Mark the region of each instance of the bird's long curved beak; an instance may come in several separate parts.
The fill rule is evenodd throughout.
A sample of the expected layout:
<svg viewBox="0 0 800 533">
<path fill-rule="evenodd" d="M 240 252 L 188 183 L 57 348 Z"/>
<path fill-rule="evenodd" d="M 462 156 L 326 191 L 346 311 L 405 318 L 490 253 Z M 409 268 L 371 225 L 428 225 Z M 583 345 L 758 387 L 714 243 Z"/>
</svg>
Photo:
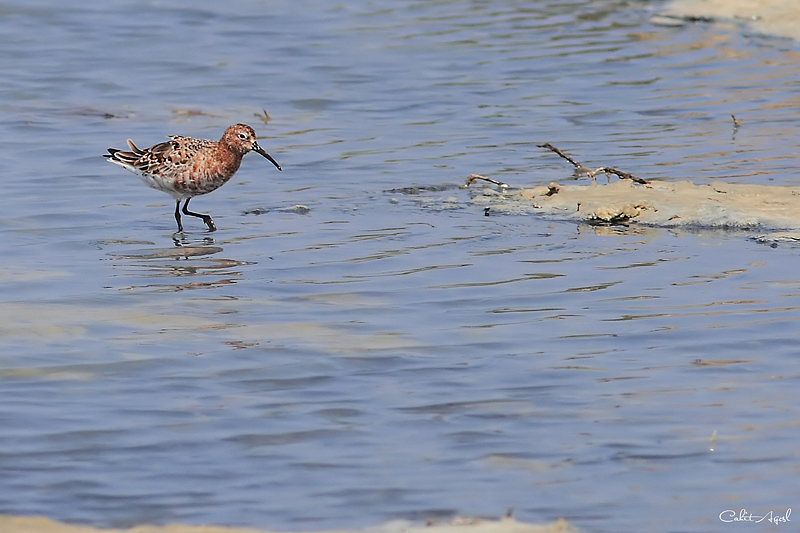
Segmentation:
<svg viewBox="0 0 800 533">
<path fill-rule="evenodd" d="M 267 159 L 275 165 L 278 170 L 282 170 L 281 166 L 277 162 L 276 160 L 265 151 L 255 142 L 253 145 L 253 150 L 261 155 Z"/>
</svg>

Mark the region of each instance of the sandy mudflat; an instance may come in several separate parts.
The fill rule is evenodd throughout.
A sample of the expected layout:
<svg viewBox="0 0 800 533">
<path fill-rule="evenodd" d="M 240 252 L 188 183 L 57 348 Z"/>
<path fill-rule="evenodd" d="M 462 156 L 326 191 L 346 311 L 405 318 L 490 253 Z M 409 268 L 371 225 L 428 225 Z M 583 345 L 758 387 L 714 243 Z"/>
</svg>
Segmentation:
<svg viewBox="0 0 800 533">
<path fill-rule="evenodd" d="M 499 213 L 536 214 L 550 218 L 596 223 L 646 224 L 651 226 L 735 229 L 786 230 L 800 230 L 800 187 L 719 183 L 697 184 L 688 181 L 672 182 L 651 182 L 645 185 L 635 183 L 629 180 L 620 180 L 602 184 L 603 178 L 597 180 L 587 185 L 561 185 L 553 183 L 548 187 L 512 190 L 502 190 L 486 187 L 471 200 L 473 204 Z"/>
<path fill-rule="evenodd" d="M 0 532 L 7 533 L 267 533 L 266 530 L 217 526 L 201 526 L 174 524 L 159 526 L 143 525 L 125 529 L 107 529 L 88 526 L 68 524 L 51 520 L 43 517 L 25 517 L 0 515 Z M 577 533 L 578 530 L 563 520 L 541 525 L 523 523 L 510 518 L 499 520 L 457 519 L 447 523 L 424 526 L 413 525 L 407 522 L 392 522 L 380 527 L 364 530 L 363 533 Z M 324 533 L 356 533 L 342 531 Z"/>
<path fill-rule="evenodd" d="M 662 14 L 680 17 L 705 17 L 715 19 L 727 19 L 744 21 L 754 30 L 760 33 L 796 39 L 800 39 L 800 3 L 796 0 L 675 0 L 667 5 Z"/>
</svg>

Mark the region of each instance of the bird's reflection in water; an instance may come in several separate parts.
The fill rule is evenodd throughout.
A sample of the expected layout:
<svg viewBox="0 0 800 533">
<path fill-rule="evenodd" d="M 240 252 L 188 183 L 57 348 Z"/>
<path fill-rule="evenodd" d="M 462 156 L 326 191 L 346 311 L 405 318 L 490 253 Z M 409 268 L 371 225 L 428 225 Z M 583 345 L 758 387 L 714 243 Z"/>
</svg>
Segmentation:
<svg viewBox="0 0 800 533">
<path fill-rule="evenodd" d="M 173 235 L 174 247 L 141 249 L 112 255 L 115 265 L 127 272 L 132 281 L 139 277 L 142 282 L 121 287 L 121 290 L 149 290 L 157 292 L 175 292 L 189 290 L 215 288 L 236 283 L 242 274 L 241 266 L 255 263 L 219 257 L 214 257 L 225 250 L 216 244 L 213 238 L 205 237 L 201 240 L 190 240 L 184 235 Z M 153 278 L 176 279 L 172 282 L 152 283 Z M 197 278 L 178 283 L 178 278 Z"/>
</svg>

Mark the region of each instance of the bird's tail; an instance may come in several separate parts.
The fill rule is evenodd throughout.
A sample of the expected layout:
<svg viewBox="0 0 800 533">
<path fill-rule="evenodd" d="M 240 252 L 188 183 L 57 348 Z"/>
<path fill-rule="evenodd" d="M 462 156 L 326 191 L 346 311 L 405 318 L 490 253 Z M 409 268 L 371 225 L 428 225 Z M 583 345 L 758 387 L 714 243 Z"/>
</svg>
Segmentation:
<svg viewBox="0 0 800 533">
<path fill-rule="evenodd" d="M 113 162 L 117 162 L 130 165 L 136 162 L 145 152 L 136 146 L 131 139 L 127 139 L 127 144 L 131 151 L 124 151 L 112 148 L 108 148 L 108 154 L 104 154 L 104 156 Z"/>
</svg>

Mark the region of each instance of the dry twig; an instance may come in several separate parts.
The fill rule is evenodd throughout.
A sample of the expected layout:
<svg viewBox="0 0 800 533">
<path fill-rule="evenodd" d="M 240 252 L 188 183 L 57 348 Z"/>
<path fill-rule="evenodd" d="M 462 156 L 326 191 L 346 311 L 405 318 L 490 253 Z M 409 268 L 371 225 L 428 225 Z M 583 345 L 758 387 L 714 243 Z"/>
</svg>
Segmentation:
<svg viewBox="0 0 800 533">
<path fill-rule="evenodd" d="M 481 180 L 489 182 L 494 184 L 501 188 L 509 188 L 508 184 L 483 176 L 476 174 L 472 174 L 467 177 L 465 186 L 468 187 L 476 180 Z"/>
<path fill-rule="evenodd" d="M 637 183 L 645 185 L 648 184 L 646 180 L 636 177 L 631 174 L 614 168 L 608 167 L 602 167 L 594 172 L 603 172 L 607 174 L 614 174 L 623 179 L 629 179 Z"/>
<path fill-rule="evenodd" d="M 577 162 L 567 155 L 560 150 L 549 143 L 545 143 L 536 146 L 546 148 L 552 151 L 572 164 L 578 171 L 586 173 L 591 175 L 592 170 L 588 168 Z"/>
<path fill-rule="evenodd" d="M 646 180 L 636 177 L 629 173 L 610 167 L 603 167 L 593 170 L 590 169 L 577 162 L 557 148 L 547 142 L 536 146 L 548 149 L 552 151 L 569 162 L 580 172 L 584 173 L 593 179 L 596 179 L 596 175 L 601 172 L 607 175 L 612 174 L 616 175 L 622 179 L 629 179 L 640 184 L 647 184 Z"/>
</svg>

